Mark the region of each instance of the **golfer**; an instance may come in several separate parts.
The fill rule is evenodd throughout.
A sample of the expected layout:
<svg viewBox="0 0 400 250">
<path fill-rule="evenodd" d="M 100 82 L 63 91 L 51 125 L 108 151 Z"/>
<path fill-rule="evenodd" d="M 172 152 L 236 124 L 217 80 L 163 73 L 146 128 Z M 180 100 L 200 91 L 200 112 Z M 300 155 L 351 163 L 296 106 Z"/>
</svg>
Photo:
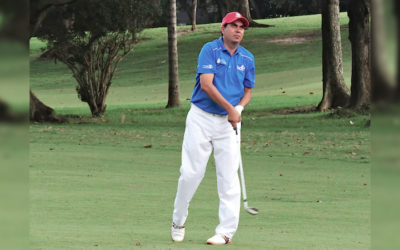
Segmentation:
<svg viewBox="0 0 400 250">
<path fill-rule="evenodd" d="M 174 206 L 171 236 L 173 241 L 180 242 L 184 240 L 185 232 L 185 222 L 188 215 L 189 203 L 203 178 L 210 154 L 214 149 L 219 200 L 219 224 L 216 228 L 214 236 L 207 240 L 207 244 L 217 245 L 230 244 L 238 226 L 240 209 L 240 184 L 237 172 L 239 165 L 239 142 L 236 135 L 240 132 L 241 112 L 250 101 L 255 80 L 255 73 L 254 56 L 244 48 L 239 45 L 249 24 L 247 19 L 237 12 L 231 12 L 224 17 L 221 24 L 222 37 L 204 45 L 199 55 L 196 78 L 196 82 L 191 99 L 191 107 L 188 113 L 182 149 L 182 159 L 176 197 Z"/>
</svg>

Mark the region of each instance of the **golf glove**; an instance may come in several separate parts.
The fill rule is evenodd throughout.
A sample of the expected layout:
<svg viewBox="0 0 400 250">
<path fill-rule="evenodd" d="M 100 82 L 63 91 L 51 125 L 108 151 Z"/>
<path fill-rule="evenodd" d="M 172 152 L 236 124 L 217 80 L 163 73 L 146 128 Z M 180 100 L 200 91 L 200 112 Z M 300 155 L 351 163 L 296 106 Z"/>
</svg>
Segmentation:
<svg viewBox="0 0 400 250">
<path fill-rule="evenodd" d="M 241 115 L 242 112 L 244 108 L 242 105 L 238 105 L 236 106 L 235 107 L 236 111 Z"/>
</svg>

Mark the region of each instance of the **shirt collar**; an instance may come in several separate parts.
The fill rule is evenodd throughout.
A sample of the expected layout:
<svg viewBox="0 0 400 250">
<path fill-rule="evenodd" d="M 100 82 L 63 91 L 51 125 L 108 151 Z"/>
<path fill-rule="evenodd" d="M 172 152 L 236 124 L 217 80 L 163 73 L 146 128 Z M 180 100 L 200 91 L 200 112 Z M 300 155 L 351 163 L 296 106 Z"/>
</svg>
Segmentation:
<svg viewBox="0 0 400 250">
<path fill-rule="evenodd" d="M 222 49 L 222 50 L 227 52 L 229 55 L 230 53 L 226 48 L 223 42 L 222 35 L 217 41 L 219 45 Z M 241 46 L 239 45 L 236 50 L 234 54 L 232 55 L 235 55 L 239 53 L 240 49 Z"/>
</svg>

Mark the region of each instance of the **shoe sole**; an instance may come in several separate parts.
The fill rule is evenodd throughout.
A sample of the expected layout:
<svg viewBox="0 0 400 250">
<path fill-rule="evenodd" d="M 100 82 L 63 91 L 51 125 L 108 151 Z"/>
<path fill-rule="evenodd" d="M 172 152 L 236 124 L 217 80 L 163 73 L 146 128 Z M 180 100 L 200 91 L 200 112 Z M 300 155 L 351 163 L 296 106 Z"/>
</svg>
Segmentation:
<svg viewBox="0 0 400 250">
<path fill-rule="evenodd" d="M 222 244 L 218 244 L 214 242 L 210 242 L 208 241 L 205 243 L 208 245 L 225 245 L 226 244 L 231 245 L 232 243 L 230 240 L 229 242 Z"/>
</svg>

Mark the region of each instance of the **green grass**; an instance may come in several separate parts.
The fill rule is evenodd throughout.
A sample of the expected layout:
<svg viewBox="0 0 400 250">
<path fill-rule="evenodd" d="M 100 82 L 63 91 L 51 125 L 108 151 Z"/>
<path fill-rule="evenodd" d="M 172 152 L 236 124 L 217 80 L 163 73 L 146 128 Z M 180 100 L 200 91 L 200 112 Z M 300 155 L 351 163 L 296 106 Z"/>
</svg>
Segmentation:
<svg viewBox="0 0 400 250">
<path fill-rule="evenodd" d="M 81 124 L 53 125 L 31 125 L 31 164 L 30 168 L 31 202 L 31 243 L 34 248 L 59 249 L 70 248 L 97 249 L 131 249 L 137 244 L 146 249 L 163 249 L 170 248 L 199 249 L 204 247 L 204 240 L 211 236 L 217 223 L 217 203 L 215 168 L 211 159 L 205 178 L 192 202 L 188 221 L 186 242 L 180 245 L 171 243 L 168 233 L 179 171 L 181 145 L 187 108 L 174 110 L 146 109 L 120 109 L 110 111 L 103 120 L 82 119 Z M 366 117 L 353 117 L 354 126 L 350 125 L 348 119 L 327 118 L 325 114 L 291 115 L 274 115 L 265 111 L 249 110 L 244 123 L 242 150 L 250 204 L 259 208 L 261 212 L 256 216 L 251 216 L 242 211 L 240 226 L 231 248 L 283 249 L 369 249 L 370 192 L 369 169 L 369 131 L 363 126 Z M 126 116 L 125 123 L 121 123 L 119 117 Z M 144 148 L 151 143 L 152 148 Z"/>
<path fill-rule="evenodd" d="M 186 100 L 192 92 L 197 54 L 203 43 L 218 36 L 218 24 L 200 25 L 198 32 L 182 34 L 179 38 L 181 96 L 182 107 L 165 110 L 167 92 L 166 29 L 161 28 L 145 30 L 141 36 L 147 38 L 137 45 L 135 52 L 122 63 L 109 95 L 107 112 L 103 118 L 92 118 L 87 105 L 79 101 L 74 90 L 74 82 L 66 68 L 61 64 L 36 60 L 44 43 L 31 39 L 31 87 L 45 103 L 55 108 L 58 114 L 69 116 L 70 122 L 65 124 L 31 124 L 30 129 L 30 237 L 32 249 L 206 249 L 205 240 L 213 234 L 218 221 L 218 201 L 214 161 L 211 157 L 205 177 L 191 203 L 185 242 L 178 244 L 171 243 L 169 233 L 174 199 L 179 175 L 180 155 L 186 116 L 190 103 Z M 260 209 L 260 215 L 252 216 L 242 210 L 239 228 L 229 249 L 370 249 L 370 147 L 369 128 L 364 125 L 370 116 L 353 114 L 333 115 L 326 113 L 308 113 L 286 114 L 282 109 L 316 105 L 321 98 L 320 37 L 301 44 L 285 45 L 265 42 L 265 39 L 299 36 L 317 32 L 320 26 L 320 15 L 289 18 L 258 20 L 263 23 L 276 24 L 275 28 L 246 30 L 246 46 L 255 54 L 257 62 L 256 86 L 253 99 L 244 112 L 242 150 L 249 204 Z M 348 46 L 343 45 L 345 70 L 350 66 Z"/>
</svg>

